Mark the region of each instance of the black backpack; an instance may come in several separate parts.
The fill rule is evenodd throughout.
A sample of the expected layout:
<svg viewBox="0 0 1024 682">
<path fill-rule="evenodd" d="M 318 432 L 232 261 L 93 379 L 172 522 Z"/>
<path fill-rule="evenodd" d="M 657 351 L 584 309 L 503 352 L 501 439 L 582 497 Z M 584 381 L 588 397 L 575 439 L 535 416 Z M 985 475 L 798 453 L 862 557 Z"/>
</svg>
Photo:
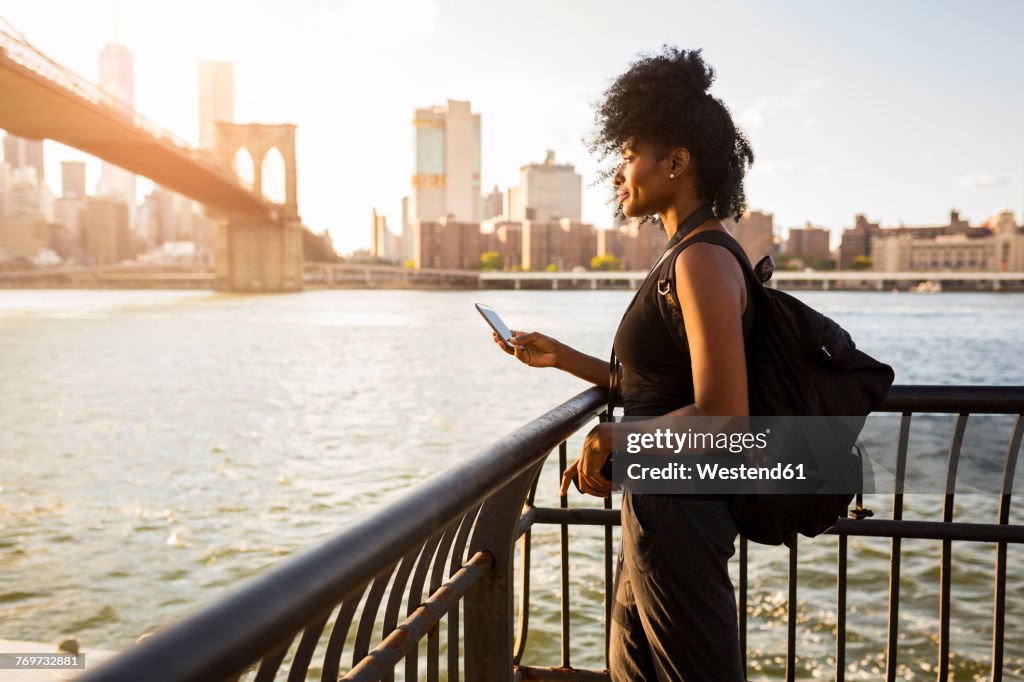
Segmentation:
<svg viewBox="0 0 1024 682">
<path fill-rule="evenodd" d="M 751 416 L 833 416 L 866 417 L 884 398 L 895 377 L 892 368 L 857 349 L 851 337 L 839 324 L 790 295 L 764 286 L 775 266 L 769 255 L 759 261 L 756 273 L 739 243 L 728 233 L 712 230 L 700 232 L 676 246 L 674 253 L 659 266 L 658 305 L 671 336 L 682 352 L 687 352 L 681 308 L 676 298 L 673 269 L 677 255 L 688 246 L 704 241 L 728 248 L 739 261 L 749 285 L 748 306 L 753 305 L 753 321 L 746 344 L 749 412 Z M 792 544 L 797 532 L 813 537 L 833 526 L 837 517 L 844 516 L 855 494 L 738 494 L 729 496 L 730 511 L 742 536 L 762 544 Z M 856 471 L 860 471 L 860 450 L 855 440 L 863 421 L 843 439 L 837 456 L 855 458 Z"/>
</svg>

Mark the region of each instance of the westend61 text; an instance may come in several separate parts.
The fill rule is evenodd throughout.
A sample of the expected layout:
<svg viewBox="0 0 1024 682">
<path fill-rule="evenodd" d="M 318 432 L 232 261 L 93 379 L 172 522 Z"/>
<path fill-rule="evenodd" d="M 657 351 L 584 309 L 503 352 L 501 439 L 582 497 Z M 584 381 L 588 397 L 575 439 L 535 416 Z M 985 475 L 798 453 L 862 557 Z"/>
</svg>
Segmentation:
<svg viewBox="0 0 1024 682">
<path fill-rule="evenodd" d="M 767 435 L 771 429 L 767 429 L 762 433 L 698 432 L 688 428 L 685 432 L 677 432 L 667 428 L 659 428 L 652 432 L 633 432 L 626 435 L 626 451 L 635 455 L 645 450 L 674 450 L 677 455 L 685 449 L 702 450 L 727 450 L 733 453 L 739 453 L 752 448 L 763 449 L 767 447 Z"/>
<path fill-rule="evenodd" d="M 786 464 L 778 463 L 773 466 L 762 467 L 739 464 L 722 465 L 717 463 L 696 463 L 692 465 L 674 463 L 659 467 L 648 467 L 635 462 L 627 466 L 626 475 L 631 480 L 715 480 L 806 480 L 803 464 Z"/>
</svg>

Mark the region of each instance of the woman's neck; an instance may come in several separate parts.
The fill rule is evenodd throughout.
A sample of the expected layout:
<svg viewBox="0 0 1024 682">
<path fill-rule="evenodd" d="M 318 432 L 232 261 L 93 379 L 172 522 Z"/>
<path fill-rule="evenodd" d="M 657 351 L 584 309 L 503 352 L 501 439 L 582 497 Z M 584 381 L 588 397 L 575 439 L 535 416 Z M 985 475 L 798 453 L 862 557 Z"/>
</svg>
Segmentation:
<svg viewBox="0 0 1024 682">
<path fill-rule="evenodd" d="M 695 211 L 707 202 L 703 199 L 694 196 L 680 197 L 679 199 L 663 211 L 659 212 L 659 217 L 664 227 L 668 240 L 674 236 L 682 222 Z"/>
</svg>

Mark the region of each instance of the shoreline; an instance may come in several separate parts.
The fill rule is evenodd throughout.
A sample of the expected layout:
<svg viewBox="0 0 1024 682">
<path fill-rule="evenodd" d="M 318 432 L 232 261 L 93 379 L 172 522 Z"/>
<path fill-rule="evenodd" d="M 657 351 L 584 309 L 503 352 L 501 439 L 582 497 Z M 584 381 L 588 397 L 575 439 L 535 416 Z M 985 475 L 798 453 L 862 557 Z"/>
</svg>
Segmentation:
<svg viewBox="0 0 1024 682">
<path fill-rule="evenodd" d="M 533 271 L 521 272 L 419 269 L 374 265 L 307 263 L 304 268 L 302 290 L 342 289 L 423 290 L 613 290 L 634 291 L 646 277 L 646 273 L 617 271 L 551 272 Z M 973 272 L 775 271 L 768 287 L 786 291 L 842 291 L 891 293 L 1000 292 L 1024 292 L 1024 272 Z M 178 265 L 145 266 L 120 265 L 105 267 L 62 267 L 0 272 L 0 290 L 217 290 L 217 274 L 212 266 Z"/>
</svg>

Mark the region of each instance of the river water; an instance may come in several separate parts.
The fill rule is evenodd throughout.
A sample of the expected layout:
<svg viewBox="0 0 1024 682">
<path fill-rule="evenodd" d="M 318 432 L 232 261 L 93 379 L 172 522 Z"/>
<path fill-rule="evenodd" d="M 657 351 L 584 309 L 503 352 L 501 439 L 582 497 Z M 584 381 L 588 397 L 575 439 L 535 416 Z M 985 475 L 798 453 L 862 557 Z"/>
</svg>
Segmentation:
<svg viewBox="0 0 1024 682">
<path fill-rule="evenodd" d="M 472 303 L 487 301 L 515 328 L 541 330 L 603 359 L 631 293 L 622 291 L 342 291 L 262 296 L 150 291 L 2 291 L 0 304 L 0 638 L 52 641 L 73 633 L 85 646 L 121 650 L 140 634 L 209 601 L 299 549 L 318 542 L 439 470 L 463 461 L 491 442 L 585 388 L 583 382 L 555 370 L 526 368 L 498 351 Z M 984 293 L 899 294 L 854 292 L 803 292 L 797 295 L 846 326 L 862 349 L 894 366 L 899 384 L 1023 384 L 1024 295 Z M 991 643 L 994 546 L 956 542 L 953 553 L 954 599 L 952 635 L 956 679 L 975 679 L 987 671 Z M 849 679 L 877 679 L 884 658 L 888 579 L 888 541 L 850 540 Z M 905 679 L 933 679 L 938 626 L 939 543 L 925 541 L 904 542 L 900 658 Z M 800 677 L 834 676 L 835 539 L 803 542 L 799 597 Z M 785 657 L 786 552 L 751 546 L 751 679 L 778 679 Z M 573 560 L 573 664 L 602 668 L 600 532 L 583 530 Z M 534 533 L 534 607 L 526 663 L 558 664 L 557 529 L 539 527 Z M 1024 553 L 1011 546 L 1005 674 L 1024 677 L 1024 572 L 1018 570 Z M 975 495 L 958 498 L 957 518 L 995 520 L 995 498 Z M 907 499 L 907 517 L 935 519 L 941 502 L 934 495 Z M 984 435 L 1007 446 L 1012 418 L 984 421 Z M 555 504 L 557 474 L 545 470 L 537 503 Z"/>
</svg>

